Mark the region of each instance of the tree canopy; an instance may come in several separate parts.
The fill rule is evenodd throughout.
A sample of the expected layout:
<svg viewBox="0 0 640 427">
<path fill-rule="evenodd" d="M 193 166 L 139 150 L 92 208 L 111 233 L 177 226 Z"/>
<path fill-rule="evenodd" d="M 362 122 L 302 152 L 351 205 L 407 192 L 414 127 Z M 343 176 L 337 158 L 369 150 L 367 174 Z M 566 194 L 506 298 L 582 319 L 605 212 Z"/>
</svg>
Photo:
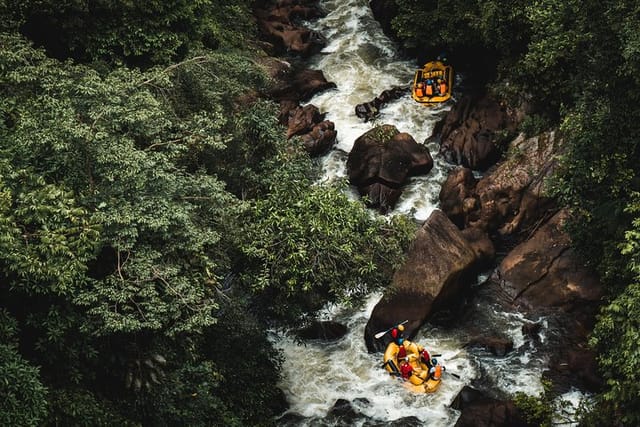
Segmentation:
<svg viewBox="0 0 640 427">
<path fill-rule="evenodd" d="M 263 53 L 244 46 L 256 36 L 248 1 L 149 2 L 144 7 L 127 1 L 1 2 L 0 65 L 0 274 L 0 371 L 3 375 L 0 424 L 13 425 L 269 425 L 286 404 L 277 386 L 282 358 L 267 338 L 266 327 L 273 324 L 298 324 L 329 300 L 356 301 L 365 292 L 387 282 L 413 228 L 408 222 L 374 220 L 362 204 L 348 200 L 339 190 L 314 184 L 314 165 L 296 138 L 288 141 L 277 119 L 277 105 L 261 97 L 271 82 L 257 60 Z M 285 308 L 279 305 L 278 297 L 293 296 Z"/>
<path fill-rule="evenodd" d="M 623 0 L 506 2 L 499 0 L 476 2 L 396 0 L 399 12 L 393 23 L 406 48 L 422 46 L 435 52 L 449 49 L 452 58 L 458 58 L 473 45 L 477 51 L 470 56 L 476 63 L 488 58 L 496 70 L 486 82 L 488 89 L 517 106 L 526 103 L 533 110 L 524 125 L 536 124 L 539 131 L 552 126 L 560 130 L 566 143 L 561 165 L 550 187 L 550 192 L 573 213 L 569 228 L 576 248 L 586 263 L 595 268 L 609 292 L 591 341 L 600 354 L 601 373 L 607 382 L 607 390 L 599 396 L 600 404 L 586 421 L 599 425 L 603 420 L 622 419 L 624 423 L 637 424 L 639 419 L 636 362 L 640 355 L 637 345 L 638 326 L 635 311 L 638 303 L 637 284 L 638 280 L 637 261 L 640 253 L 637 238 L 639 212 L 637 195 L 640 190 L 640 174 L 636 165 L 640 156 L 640 67 L 640 40 L 637 29 L 640 25 L 640 5 L 636 2 Z M 430 18 L 415 21 L 416 16 Z"/>
</svg>

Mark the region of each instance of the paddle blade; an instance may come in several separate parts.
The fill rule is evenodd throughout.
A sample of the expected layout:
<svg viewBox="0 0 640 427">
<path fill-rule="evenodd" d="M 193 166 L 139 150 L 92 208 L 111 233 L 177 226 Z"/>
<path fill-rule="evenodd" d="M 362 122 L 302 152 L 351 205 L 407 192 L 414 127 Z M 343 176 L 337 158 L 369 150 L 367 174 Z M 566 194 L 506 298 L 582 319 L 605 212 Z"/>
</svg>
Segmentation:
<svg viewBox="0 0 640 427">
<path fill-rule="evenodd" d="M 385 335 L 388 331 L 381 331 L 383 332 L 376 333 L 374 336 L 375 339 L 378 339 Z"/>
</svg>

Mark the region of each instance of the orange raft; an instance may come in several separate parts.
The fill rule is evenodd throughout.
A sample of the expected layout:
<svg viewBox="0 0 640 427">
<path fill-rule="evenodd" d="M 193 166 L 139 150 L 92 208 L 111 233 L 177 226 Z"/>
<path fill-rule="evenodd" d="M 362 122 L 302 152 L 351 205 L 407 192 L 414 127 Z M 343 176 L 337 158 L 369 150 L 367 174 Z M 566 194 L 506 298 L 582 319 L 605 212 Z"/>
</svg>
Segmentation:
<svg viewBox="0 0 640 427">
<path fill-rule="evenodd" d="M 445 64 L 441 61 L 436 60 L 428 62 L 420 69 L 415 72 L 412 88 L 412 98 L 417 102 L 429 105 L 445 102 L 451 98 L 454 76 L 453 70 L 451 66 Z M 432 87 L 427 89 L 427 85 Z"/>
<path fill-rule="evenodd" d="M 413 367 L 413 374 L 405 382 L 405 386 L 414 392 L 423 393 L 432 393 L 438 390 L 441 383 L 441 375 L 437 380 L 429 375 L 430 367 L 421 360 L 420 354 L 421 348 L 416 344 L 405 340 L 401 345 L 405 347 L 408 363 Z M 384 363 L 384 368 L 391 374 L 397 377 L 401 377 L 400 368 L 398 357 L 400 346 L 392 341 L 387 347 L 383 357 Z M 436 367 L 441 373 L 442 367 L 438 365 Z"/>
</svg>

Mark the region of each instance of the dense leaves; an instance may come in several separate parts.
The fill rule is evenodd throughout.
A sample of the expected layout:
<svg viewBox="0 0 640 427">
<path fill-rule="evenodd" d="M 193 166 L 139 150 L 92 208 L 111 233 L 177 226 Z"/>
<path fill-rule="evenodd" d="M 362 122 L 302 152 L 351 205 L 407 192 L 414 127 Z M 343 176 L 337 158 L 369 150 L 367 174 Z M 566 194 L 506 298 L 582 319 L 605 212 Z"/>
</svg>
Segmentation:
<svg viewBox="0 0 640 427">
<path fill-rule="evenodd" d="M 419 47 L 431 53 L 447 50 L 453 53 L 449 58 L 463 64 L 469 59 L 478 65 L 472 68 L 476 73 L 486 57 L 494 61 L 495 79 L 488 82 L 489 88 L 515 106 L 525 106 L 532 115 L 523 122 L 522 129 L 529 133 L 548 126 L 558 127 L 566 144 L 557 174 L 549 185 L 550 192 L 573 213 L 569 227 L 576 249 L 587 264 L 595 268 L 607 288 L 609 305 L 605 305 L 593 334 L 593 342 L 601 355 L 601 373 L 609 385 L 596 408 L 584 421 L 596 425 L 604 425 L 614 419 L 623 419 L 624 424 L 635 425 L 640 418 L 637 402 L 637 348 L 638 262 L 640 251 L 637 238 L 640 213 L 637 196 L 640 186 L 640 175 L 637 165 L 640 155 L 640 40 L 638 33 L 640 18 L 638 1 L 614 0 L 506 2 L 499 0 L 479 2 L 396 0 L 400 12 L 394 23 L 407 48 Z M 468 46 L 476 46 L 478 53 L 459 58 Z"/>
<path fill-rule="evenodd" d="M 389 223 L 373 220 L 360 204 L 348 200 L 340 191 L 314 185 L 314 166 L 296 138 L 288 142 L 276 119 L 277 105 L 259 98 L 270 82 L 259 64 L 259 53 L 243 49 L 254 31 L 247 1 L 148 2 L 143 5 L 125 1 L 9 1 L 1 1 L 0 66 L 0 260 L 0 369 L 2 373 L 0 419 L 2 425 L 268 425 L 287 406 L 277 385 L 281 358 L 267 338 L 266 325 L 275 320 L 298 322 L 331 299 L 351 300 L 389 280 L 393 263 L 398 260 L 412 228 L 398 219 Z M 277 309 L 281 296 L 293 297 Z"/>
<path fill-rule="evenodd" d="M 294 320 L 302 314 L 307 314 L 320 308 L 327 299 L 347 302 L 361 300 L 361 296 L 386 283 L 394 265 L 398 264 L 411 235 L 412 226 L 402 217 L 393 218 L 393 224 L 388 224 L 382 220 L 372 221 L 369 214 L 362 205 L 354 204 L 339 189 L 316 186 L 309 189 L 308 183 L 301 179 L 289 183 L 287 188 L 280 186 L 274 189 L 268 198 L 257 202 L 247 233 L 252 237 L 242 248 L 248 259 L 247 265 L 256 270 L 244 270 L 259 279 L 252 284 L 253 292 L 263 292 L 272 304 L 261 304 L 262 309 L 277 317 Z M 393 230 L 398 230 L 406 230 L 402 235 Z"/>
</svg>

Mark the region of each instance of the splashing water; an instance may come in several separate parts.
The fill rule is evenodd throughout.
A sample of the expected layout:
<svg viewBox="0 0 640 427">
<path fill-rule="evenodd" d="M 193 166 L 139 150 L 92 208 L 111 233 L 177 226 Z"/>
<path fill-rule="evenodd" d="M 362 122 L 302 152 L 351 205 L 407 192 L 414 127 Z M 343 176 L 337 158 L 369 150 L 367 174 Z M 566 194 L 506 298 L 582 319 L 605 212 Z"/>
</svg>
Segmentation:
<svg viewBox="0 0 640 427">
<path fill-rule="evenodd" d="M 483 314 L 486 322 L 495 325 L 514 342 L 514 350 L 500 359 L 481 349 L 462 349 L 468 334 L 461 328 L 445 330 L 426 324 L 414 339 L 439 357 L 449 371 L 460 377 L 445 374 L 440 390 L 432 394 L 417 394 L 410 392 L 381 368 L 382 358 L 380 354 L 368 354 L 364 340 L 364 329 L 373 308 L 382 295 L 370 295 L 363 307 L 356 309 L 334 306 L 328 307 L 320 315 L 345 324 L 349 331 L 346 336 L 335 342 L 311 342 L 301 345 L 288 333 L 273 333 L 273 341 L 285 357 L 281 386 L 290 404 L 288 412 L 303 417 L 296 425 L 326 425 L 322 421 L 338 399 L 365 402 L 357 408 L 360 413 L 377 421 L 389 421 L 410 416 L 416 417 L 431 426 L 452 426 L 460 414 L 449 406 L 463 386 L 479 381 L 491 383 L 494 388 L 509 394 L 519 391 L 537 395 L 542 389 L 540 378 L 542 369 L 546 366 L 547 357 L 537 352 L 522 335 L 521 328 L 528 321 L 522 315 L 503 312 L 498 308 L 492 308 L 490 300 L 478 303 L 486 305 Z M 324 182 L 346 177 L 346 161 L 355 139 L 376 125 L 384 123 L 395 125 L 400 131 L 409 133 L 420 144 L 432 134 L 436 121 L 443 117 L 450 106 L 426 107 L 413 101 L 409 94 L 385 105 L 374 123 L 365 123 L 355 115 L 355 106 L 373 99 L 384 90 L 399 86 L 410 87 L 416 65 L 400 57 L 393 42 L 386 37 L 373 17 L 367 0 L 334 0 L 321 2 L 328 15 L 306 26 L 322 33 L 330 41 L 327 47 L 310 61 L 309 68 L 321 69 L 328 80 L 336 83 L 337 88 L 321 93 L 308 102 L 327 114 L 326 119 L 334 122 L 338 134 L 337 147 L 322 159 Z M 392 214 L 409 215 L 421 223 L 437 208 L 440 188 L 450 168 L 437 154 L 438 145 L 427 145 L 434 159 L 434 168 L 428 175 L 411 178 Z M 350 197 L 358 198 L 354 190 Z"/>
</svg>

